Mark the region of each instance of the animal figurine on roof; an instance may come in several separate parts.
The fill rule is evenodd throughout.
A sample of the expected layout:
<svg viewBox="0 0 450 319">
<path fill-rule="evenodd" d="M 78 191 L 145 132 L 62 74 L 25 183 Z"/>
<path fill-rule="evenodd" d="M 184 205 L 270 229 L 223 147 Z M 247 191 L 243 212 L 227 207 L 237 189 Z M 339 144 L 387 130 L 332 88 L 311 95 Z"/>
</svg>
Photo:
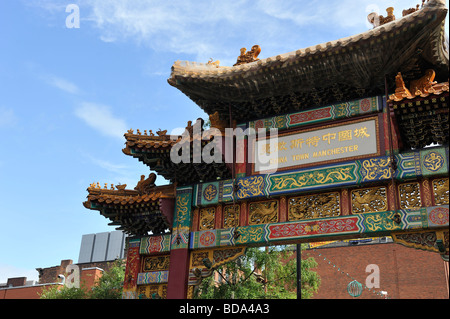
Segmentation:
<svg viewBox="0 0 450 319">
<path fill-rule="evenodd" d="M 207 65 L 212 65 L 216 67 L 217 68 L 219 68 L 220 62 L 219 60 L 215 61 L 213 61 L 213 58 L 210 58 L 210 61 L 207 62 Z"/>
<path fill-rule="evenodd" d="M 411 81 L 410 88 L 410 92 L 415 95 L 419 95 L 429 93 L 429 91 L 432 87 L 432 86 L 438 82 L 434 81 L 435 77 L 435 71 L 431 69 L 427 69 L 429 70 L 426 70 L 425 75 L 420 78 L 416 80 Z"/>
<path fill-rule="evenodd" d="M 156 177 L 157 177 L 155 173 L 151 173 L 147 179 L 145 179 L 145 175 L 141 175 L 141 178 L 135 188 L 139 193 L 141 195 L 145 194 L 149 194 L 151 191 L 155 186 Z"/>
<path fill-rule="evenodd" d="M 390 7 L 386 9 L 388 15 L 385 17 L 375 12 L 370 13 L 367 18 L 368 18 L 369 23 L 371 23 L 374 27 L 375 28 L 382 25 L 390 22 L 395 20 L 396 19 L 394 13 L 393 15 L 394 7 Z"/>
<path fill-rule="evenodd" d="M 258 45 L 254 45 L 251 50 L 246 52 L 246 48 L 241 48 L 240 51 L 240 55 L 237 59 L 237 61 L 233 66 L 254 62 L 259 60 L 258 55 L 259 55 L 261 51 L 261 47 Z"/>
</svg>

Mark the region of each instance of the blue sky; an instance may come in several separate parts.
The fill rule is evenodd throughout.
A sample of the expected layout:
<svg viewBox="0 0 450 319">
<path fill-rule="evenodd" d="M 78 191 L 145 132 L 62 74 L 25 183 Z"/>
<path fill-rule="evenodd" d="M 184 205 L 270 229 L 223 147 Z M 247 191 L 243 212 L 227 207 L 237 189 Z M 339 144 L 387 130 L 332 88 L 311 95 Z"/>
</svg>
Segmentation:
<svg viewBox="0 0 450 319">
<path fill-rule="evenodd" d="M 91 182 L 126 184 L 133 189 L 142 174 L 149 174 L 148 167 L 121 152 L 125 141 L 123 134 L 129 129 L 150 130 L 184 128 L 188 120 L 206 117 L 205 113 L 184 95 L 167 83 L 172 64 L 177 60 L 206 62 L 211 58 L 221 61 L 221 65 L 233 65 L 241 48 L 259 44 L 262 49 L 260 59 L 367 31 L 367 14 L 377 9 L 384 15 L 386 7 L 394 6 L 399 17 L 403 9 L 416 6 L 421 0 L 327 0 L 323 1 L 273 0 L 193 1 L 107 0 L 0 0 L 0 282 L 6 282 L 8 277 L 27 276 L 29 280 L 37 280 L 36 268 L 55 266 L 64 258 L 77 262 L 82 235 L 114 230 L 103 217 L 95 211 L 86 210 L 82 205 L 87 195 L 86 189 Z M 80 9 L 80 28 L 66 28 L 66 7 L 75 3 Z M 157 183 L 164 184 L 164 179 L 158 178 Z"/>
</svg>

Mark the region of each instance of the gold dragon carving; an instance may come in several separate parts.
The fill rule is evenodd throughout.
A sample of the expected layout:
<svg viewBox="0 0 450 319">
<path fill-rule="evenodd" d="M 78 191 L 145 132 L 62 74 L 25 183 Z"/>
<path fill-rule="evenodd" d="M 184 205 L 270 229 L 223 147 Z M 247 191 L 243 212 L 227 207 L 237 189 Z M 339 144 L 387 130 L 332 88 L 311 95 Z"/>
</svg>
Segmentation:
<svg viewBox="0 0 450 319">
<path fill-rule="evenodd" d="M 143 270 L 144 272 L 153 271 L 168 270 L 169 268 L 170 256 L 158 256 L 154 257 L 147 257 L 144 259 L 143 266 Z"/>
<path fill-rule="evenodd" d="M 401 209 L 406 209 L 421 208 L 420 191 L 419 183 L 406 183 L 399 185 L 400 205 Z"/>
<path fill-rule="evenodd" d="M 386 191 L 386 187 L 377 187 L 373 188 L 369 188 L 353 190 L 351 193 L 352 203 L 352 213 L 361 213 L 376 212 L 387 211 L 388 209 Z"/>
<path fill-rule="evenodd" d="M 239 226 L 239 221 L 240 209 L 239 205 L 232 205 L 230 206 L 225 206 L 223 214 L 223 223 L 224 228 L 228 228 L 235 227 Z"/>
<path fill-rule="evenodd" d="M 384 159 L 374 159 L 364 160 L 362 164 L 362 168 L 364 169 L 366 173 L 363 178 L 363 181 L 367 181 L 381 179 L 387 179 L 391 177 L 390 158 Z"/>
<path fill-rule="evenodd" d="M 209 208 L 204 208 L 200 210 L 199 225 L 199 230 L 203 230 L 214 229 L 215 227 L 215 210 L 214 206 Z"/>
<path fill-rule="evenodd" d="M 336 216 L 340 215 L 339 193 L 337 192 L 323 194 L 302 196 L 298 197 L 294 197 L 289 199 L 289 210 L 288 212 L 289 220 L 299 220 L 319 218 Z"/>
<path fill-rule="evenodd" d="M 326 184 L 330 182 L 337 181 L 346 181 L 352 179 L 353 177 L 350 173 L 352 167 L 346 167 L 344 168 L 338 168 L 337 170 L 325 171 L 315 171 L 310 173 L 300 174 L 292 174 L 279 177 L 275 177 L 271 180 L 273 180 L 274 184 L 271 188 L 273 190 L 281 190 L 289 188 L 298 188 L 302 187 L 306 185 L 311 185 L 315 184 L 320 185 Z"/>
<path fill-rule="evenodd" d="M 444 178 L 442 179 L 437 179 L 433 181 L 433 185 L 434 195 L 436 205 L 448 205 L 449 203 L 449 178 Z"/>
<path fill-rule="evenodd" d="M 251 203 L 249 205 L 249 225 L 255 225 L 260 224 L 273 223 L 278 221 L 278 202 L 276 199 L 271 201 L 267 201 Z"/>
</svg>

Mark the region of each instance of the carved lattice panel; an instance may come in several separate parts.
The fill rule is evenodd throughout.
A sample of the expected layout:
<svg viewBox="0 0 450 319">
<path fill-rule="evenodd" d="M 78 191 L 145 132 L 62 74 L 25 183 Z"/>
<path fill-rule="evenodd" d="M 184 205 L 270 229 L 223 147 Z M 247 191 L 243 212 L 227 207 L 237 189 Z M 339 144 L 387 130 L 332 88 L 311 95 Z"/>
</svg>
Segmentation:
<svg viewBox="0 0 450 319">
<path fill-rule="evenodd" d="M 398 188 L 399 190 L 400 207 L 403 209 L 407 209 L 420 208 L 421 206 L 420 188 L 419 183 L 413 182 L 409 183 L 400 184 Z"/>
<path fill-rule="evenodd" d="M 137 290 L 138 298 L 143 299 L 166 299 L 167 297 L 167 284 L 151 284 L 149 285 L 145 285 L 139 286 Z"/>
<path fill-rule="evenodd" d="M 248 220 L 249 225 L 263 224 L 268 223 L 273 223 L 278 222 L 278 200 L 270 200 L 272 201 L 255 202 L 249 204 L 249 222 Z"/>
<path fill-rule="evenodd" d="M 204 267 L 203 260 L 204 259 L 209 257 L 209 253 L 204 251 L 199 252 L 193 251 L 191 257 L 191 266 L 194 267 Z"/>
<path fill-rule="evenodd" d="M 310 219 L 326 217 L 339 216 L 340 214 L 340 197 L 338 192 L 310 195 L 295 197 L 289 199 L 289 204 L 288 217 L 290 221 L 297 220 Z"/>
<path fill-rule="evenodd" d="M 225 206 L 224 208 L 223 215 L 223 227 L 226 228 L 236 227 L 239 226 L 240 209 L 240 205 L 233 205 L 229 206 Z"/>
<path fill-rule="evenodd" d="M 213 207 L 208 207 L 210 208 L 206 208 L 200 209 L 199 216 L 199 230 L 203 230 L 214 229 L 215 227 L 215 208 Z"/>
<path fill-rule="evenodd" d="M 379 212 L 388 210 L 386 187 L 374 187 L 372 188 L 367 188 L 354 190 L 351 192 L 352 206 L 352 213 L 358 213 Z"/>
<path fill-rule="evenodd" d="M 449 203 L 449 178 L 443 178 L 441 179 L 437 179 L 433 181 L 433 188 L 435 201 L 436 205 L 448 205 Z"/>
<path fill-rule="evenodd" d="M 151 257 L 144 257 L 143 262 L 142 271 L 145 272 L 169 270 L 170 256 L 153 256 Z"/>
</svg>

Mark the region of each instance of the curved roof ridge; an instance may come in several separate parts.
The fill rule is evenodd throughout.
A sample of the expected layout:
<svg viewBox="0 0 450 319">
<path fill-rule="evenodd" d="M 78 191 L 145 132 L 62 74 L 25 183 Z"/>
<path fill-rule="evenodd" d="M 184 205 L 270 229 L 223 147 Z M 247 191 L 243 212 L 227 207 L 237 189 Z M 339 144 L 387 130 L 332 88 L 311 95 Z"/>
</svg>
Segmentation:
<svg viewBox="0 0 450 319">
<path fill-rule="evenodd" d="M 405 15 L 400 18 L 361 33 L 345 37 L 335 40 L 325 42 L 274 56 L 265 58 L 252 62 L 235 66 L 219 66 L 215 64 L 190 61 L 183 61 L 179 60 L 174 63 L 172 69 L 172 73 L 184 73 L 189 76 L 206 75 L 221 75 L 232 72 L 246 71 L 255 67 L 268 64 L 279 61 L 283 62 L 291 58 L 302 57 L 309 54 L 322 53 L 338 47 L 343 48 L 352 43 L 355 43 L 361 40 L 366 40 L 372 37 L 381 35 L 383 33 L 389 32 L 393 29 L 401 26 L 419 17 L 425 16 L 428 12 L 440 9 L 445 8 L 445 0 L 430 0 L 424 7 L 412 13 Z"/>
</svg>

